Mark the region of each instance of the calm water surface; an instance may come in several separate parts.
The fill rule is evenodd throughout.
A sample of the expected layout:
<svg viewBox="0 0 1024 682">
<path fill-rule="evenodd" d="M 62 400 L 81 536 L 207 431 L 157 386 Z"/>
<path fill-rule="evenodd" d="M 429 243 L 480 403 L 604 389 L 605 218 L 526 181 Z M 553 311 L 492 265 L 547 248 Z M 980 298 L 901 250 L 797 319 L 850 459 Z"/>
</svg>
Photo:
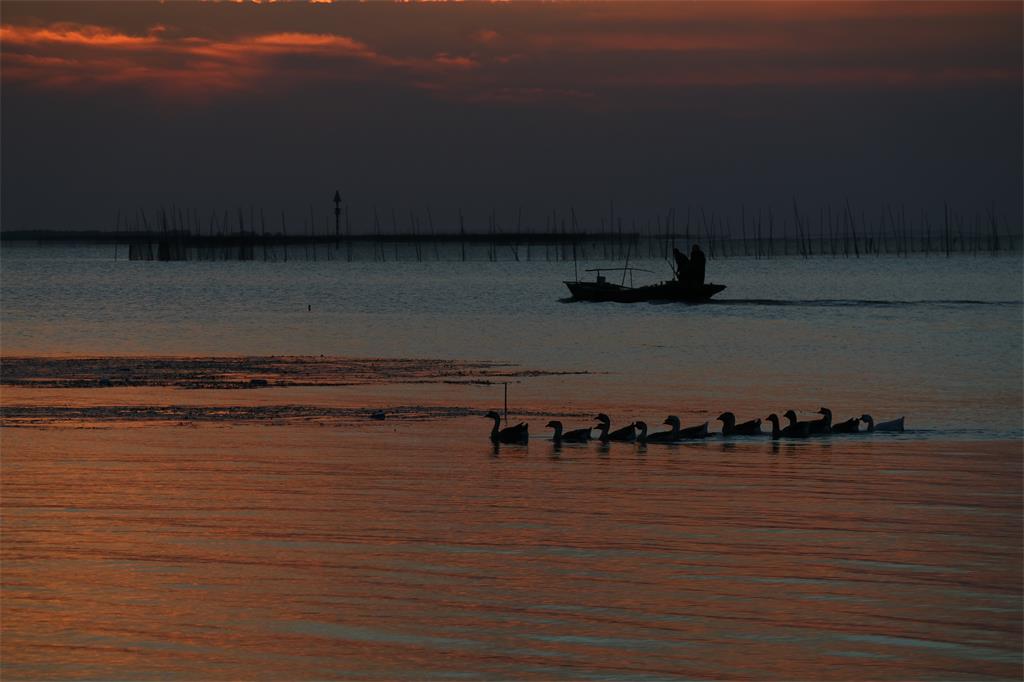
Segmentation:
<svg viewBox="0 0 1024 682">
<path fill-rule="evenodd" d="M 4 435 L 4 678 L 200 679 L 448 678 L 713 679 L 1019 679 L 1021 672 L 1021 457 L 1016 444 L 846 441 L 823 444 L 712 443 L 674 447 L 555 447 L 543 441 L 494 451 L 480 435 L 479 417 L 452 422 L 336 429 L 299 427 L 153 428 L 99 430 L 9 429 Z"/>
<path fill-rule="evenodd" d="M 39 427 L 1 429 L 2 679 L 729 679 L 1018 680 L 1022 675 L 1021 265 L 1018 258 L 711 261 L 709 278 L 730 285 L 717 304 L 702 306 L 561 303 L 572 263 L 113 263 L 106 249 L 3 249 L 1 337 L 4 355 L 194 355 L 291 354 L 479 359 L 588 374 L 518 377 L 510 387 L 511 413 L 578 416 L 607 411 L 617 423 L 675 413 L 691 424 L 732 408 L 743 419 L 793 407 L 806 415 L 826 403 L 842 418 L 867 411 L 879 418 L 907 415 L 909 432 L 775 444 L 752 438 L 674 446 L 552 446 L 535 415 L 530 445 L 491 448 L 480 416 L 272 424 L 54 421 Z M 501 405 L 502 388 L 492 384 L 383 384 L 310 388 L 193 391 L 170 388 L 3 389 L 3 406 L 219 405 L 432 406 L 451 416 Z"/>
<path fill-rule="evenodd" d="M 1021 436 L 1022 332 L 1024 325 L 1021 260 L 1018 255 L 896 258 L 729 259 L 709 261 L 709 279 L 729 286 L 711 305 L 564 303 L 563 279 L 573 278 L 572 262 L 407 262 L 169 263 L 112 261 L 110 248 L 4 247 L 0 339 L 6 355 L 262 355 L 279 354 L 448 358 L 515 362 L 531 368 L 604 372 L 581 383 L 544 384 L 544 397 L 571 402 L 577 394 L 606 394 L 610 409 L 696 413 L 712 418 L 725 409 L 759 416 L 788 407 L 811 413 L 823 404 L 848 417 L 867 412 L 880 419 L 905 414 L 916 428 L 951 435 L 1014 437 Z M 533 400 L 530 386 L 514 387 L 513 399 Z M 669 272 L 661 261 L 639 261 L 641 267 Z"/>
</svg>

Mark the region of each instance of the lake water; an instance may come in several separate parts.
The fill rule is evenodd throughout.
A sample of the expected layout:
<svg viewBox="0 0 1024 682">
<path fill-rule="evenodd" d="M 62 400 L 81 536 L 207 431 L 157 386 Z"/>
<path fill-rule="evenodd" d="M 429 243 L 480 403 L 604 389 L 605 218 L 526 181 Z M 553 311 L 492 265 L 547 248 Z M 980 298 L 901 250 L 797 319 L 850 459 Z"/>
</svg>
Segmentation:
<svg viewBox="0 0 1024 682">
<path fill-rule="evenodd" d="M 411 262 L 165 263 L 113 261 L 109 248 L 3 246 L 1 336 L 4 357 L 38 357 L 37 372 L 92 371 L 82 389 L 58 382 L 2 386 L 2 679 L 848 679 L 1014 680 L 1022 677 L 1022 272 L 1020 257 L 709 260 L 709 279 L 729 286 L 711 305 L 564 303 L 573 262 Z M 754 437 L 667 446 L 551 444 L 542 425 L 554 416 L 580 427 L 600 410 L 620 425 L 642 417 L 655 428 L 668 413 L 695 424 L 732 409 L 742 420 L 794 408 L 806 419 L 823 404 L 840 419 L 868 412 L 880 419 L 906 415 L 907 432 L 776 442 Z M 212 371 L 189 357 L 290 355 L 265 388 L 177 387 L 175 381 Z M 510 418 L 530 421 L 530 445 L 491 447 L 482 411 L 501 407 L 507 380 Z M 97 385 L 98 371 L 53 359 L 129 355 L 101 370 L 156 380 Z M 243 383 L 259 373 L 244 363 L 229 376 Z M 661 261 L 637 265 L 668 273 Z M 387 420 L 365 419 L 379 408 Z"/>
<path fill-rule="evenodd" d="M 514 385 L 510 390 L 512 405 L 585 401 L 605 411 L 652 416 L 683 411 L 713 420 L 723 409 L 754 417 L 793 408 L 802 413 L 830 406 L 837 418 L 870 413 L 878 420 L 905 414 L 913 428 L 941 433 L 1017 438 L 1021 435 L 1022 332 L 1024 328 L 1021 260 L 1017 255 L 992 257 L 726 259 L 709 261 L 708 279 L 729 286 L 708 305 L 563 303 L 567 291 L 560 280 L 573 278 L 573 263 L 523 262 L 403 262 L 173 263 L 112 261 L 110 249 L 15 247 L 3 249 L 1 340 L 4 355 L 309 355 L 486 360 L 515 363 L 530 369 L 594 372 L 585 378 Z M 640 260 L 640 267 L 668 272 L 665 263 Z"/>
</svg>

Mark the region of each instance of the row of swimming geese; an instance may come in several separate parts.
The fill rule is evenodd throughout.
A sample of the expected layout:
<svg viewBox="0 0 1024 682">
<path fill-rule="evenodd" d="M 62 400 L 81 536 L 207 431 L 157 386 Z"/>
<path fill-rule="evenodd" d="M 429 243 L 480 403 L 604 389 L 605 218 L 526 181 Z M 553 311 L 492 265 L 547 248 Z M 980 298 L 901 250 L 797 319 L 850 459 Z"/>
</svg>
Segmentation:
<svg viewBox="0 0 1024 682">
<path fill-rule="evenodd" d="M 818 411 L 822 418 L 809 421 L 798 421 L 796 413 L 790 409 L 782 415 L 790 422 L 784 427 L 780 427 L 779 417 L 774 413 L 765 418 L 771 425 L 771 432 L 763 432 L 761 418 L 738 423 L 733 412 L 724 412 L 716 418 L 723 423 L 721 437 L 770 435 L 771 439 L 788 438 L 804 438 L 815 435 L 859 433 L 861 421 L 866 425 L 866 432 L 880 431 L 899 432 L 904 431 L 904 417 L 876 423 L 870 415 L 866 414 L 833 424 L 831 410 L 822 406 Z M 590 441 L 593 430 L 599 430 L 599 442 L 673 443 L 709 437 L 708 422 L 683 428 L 678 416 L 669 415 L 662 424 L 671 426 L 669 430 L 649 434 L 647 424 L 640 420 L 616 430 L 611 430 L 611 420 L 605 413 L 597 414 L 595 426 L 565 430 L 561 421 L 551 420 L 545 426 L 554 430 L 552 441 L 556 443 L 580 443 Z M 529 425 L 524 422 L 505 428 L 500 427 L 501 417 L 495 410 L 485 416 L 495 421 L 489 438 L 496 443 L 526 443 L 529 438 Z"/>
</svg>

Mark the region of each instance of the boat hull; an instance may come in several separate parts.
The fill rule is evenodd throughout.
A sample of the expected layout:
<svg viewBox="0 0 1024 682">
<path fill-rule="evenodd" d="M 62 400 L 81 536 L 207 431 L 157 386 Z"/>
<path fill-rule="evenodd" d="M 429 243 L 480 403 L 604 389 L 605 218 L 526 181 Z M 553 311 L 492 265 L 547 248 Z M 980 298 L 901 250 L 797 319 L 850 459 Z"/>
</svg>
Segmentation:
<svg viewBox="0 0 1024 682">
<path fill-rule="evenodd" d="M 563 281 L 571 293 L 574 300 L 602 302 L 614 302 L 675 301 L 693 303 L 706 302 L 713 296 L 725 289 L 726 285 L 712 284 L 692 285 L 674 281 L 663 282 L 659 284 L 639 287 L 627 287 L 605 282 L 585 282 Z"/>
</svg>

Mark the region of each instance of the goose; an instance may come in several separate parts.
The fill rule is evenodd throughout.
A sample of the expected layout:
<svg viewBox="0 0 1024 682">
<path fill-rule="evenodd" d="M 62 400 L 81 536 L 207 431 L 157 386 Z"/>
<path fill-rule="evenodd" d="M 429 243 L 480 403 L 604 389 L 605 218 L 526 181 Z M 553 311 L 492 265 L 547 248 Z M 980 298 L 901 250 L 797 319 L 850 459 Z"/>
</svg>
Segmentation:
<svg viewBox="0 0 1024 682">
<path fill-rule="evenodd" d="M 637 431 L 637 441 L 641 444 L 646 444 L 648 440 L 648 435 L 647 433 L 648 427 L 645 421 L 637 421 L 633 424 Z"/>
<path fill-rule="evenodd" d="M 817 412 L 823 415 L 822 419 L 815 420 L 810 422 L 810 433 L 815 434 L 828 434 L 831 432 L 832 414 L 831 410 L 822 406 Z"/>
<path fill-rule="evenodd" d="M 634 442 L 637 440 L 635 423 L 616 430 L 609 433 L 610 425 L 610 418 L 603 413 L 597 415 L 598 424 L 595 428 L 599 429 L 601 433 L 599 439 L 603 444 L 611 441 L 622 442 Z"/>
<path fill-rule="evenodd" d="M 855 417 L 848 420 L 832 425 L 831 430 L 832 433 L 855 433 L 859 432 L 859 426 L 860 418 Z"/>
<path fill-rule="evenodd" d="M 905 417 L 899 417 L 899 418 L 883 422 L 876 423 L 874 427 L 876 431 L 897 432 L 904 432 L 904 427 Z"/>
<path fill-rule="evenodd" d="M 876 431 L 899 432 L 904 432 L 904 423 L 905 417 L 900 417 L 896 419 L 883 422 L 875 423 L 871 415 L 864 414 L 859 418 L 866 423 L 868 432 Z"/>
<path fill-rule="evenodd" d="M 662 423 L 672 426 L 671 430 L 650 434 L 647 438 L 647 442 L 662 443 L 670 443 L 685 439 L 690 439 L 705 438 L 708 434 L 708 422 L 699 425 L 685 428 L 680 428 L 680 420 L 677 416 L 671 415 Z"/>
<path fill-rule="evenodd" d="M 577 443 L 590 441 L 590 436 L 591 428 L 582 428 L 563 432 L 563 426 L 561 421 L 554 420 L 547 422 L 546 427 L 554 429 L 552 441 L 556 443 L 569 442 Z"/>
<path fill-rule="evenodd" d="M 797 420 L 796 413 L 791 409 L 785 412 L 783 416 L 789 421 L 788 425 L 782 429 L 783 436 L 799 437 L 803 437 L 811 433 L 810 426 L 811 422 L 804 421 L 802 422 Z"/>
<path fill-rule="evenodd" d="M 797 421 L 795 412 L 792 410 L 788 410 L 783 416 L 789 421 L 789 424 L 781 429 L 781 435 L 785 437 L 797 437 L 801 438 L 806 437 L 810 434 L 810 422 L 801 422 Z"/>
<path fill-rule="evenodd" d="M 490 411 L 484 417 L 495 420 L 490 436 L 490 440 L 495 443 L 511 443 L 524 444 L 528 442 L 529 437 L 528 428 L 528 424 L 524 422 L 504 429 L 500 429 L 501 416 L 495 411 Z"/>
<path fill-rule="evenodd" d="M 670 416 L 662 423 L 672 426 L 669 431 L 656 432 L 645 436 L 645 442 L 652 443 L 669 443 L 674 442 L 679 439 L 680 422 L 678 417 Z M 644 430 L 646 435 L 646 428 Z"/>
<path fill-rule="evenodd" d="M 709 436 L 708 426 L 708 422 L 706 421 L 701 424 L 689 427 L 679 429 L 679 439 L 701 439 Z"/>
<path fill-rule="evenodd" d="M 722 437 L 728 437 L 734 435 L 760 435 L 762 432 L 760 427 L 762 419 L 757 419 L 737 424 L 735 416 L 732 412 L 724 412 L 716 418 L 723 422 L 722 433 Z"/>
</svg>

